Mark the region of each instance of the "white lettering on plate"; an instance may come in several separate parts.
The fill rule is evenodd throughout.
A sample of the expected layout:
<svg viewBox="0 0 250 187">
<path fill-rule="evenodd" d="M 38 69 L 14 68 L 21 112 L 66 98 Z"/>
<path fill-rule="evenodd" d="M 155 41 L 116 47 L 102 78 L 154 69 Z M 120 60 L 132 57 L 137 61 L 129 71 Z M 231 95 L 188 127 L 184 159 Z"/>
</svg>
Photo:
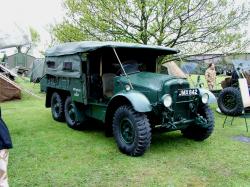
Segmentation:
<svg viewBox="0 0 250 187">
<path fill-rule="evenodd" d="M 185 96 L 198 95 L 198 90 L 196 89 L 188 89 L 184 90 L 180 90 L 179 92 L 179 96 Z"/>
</svg>

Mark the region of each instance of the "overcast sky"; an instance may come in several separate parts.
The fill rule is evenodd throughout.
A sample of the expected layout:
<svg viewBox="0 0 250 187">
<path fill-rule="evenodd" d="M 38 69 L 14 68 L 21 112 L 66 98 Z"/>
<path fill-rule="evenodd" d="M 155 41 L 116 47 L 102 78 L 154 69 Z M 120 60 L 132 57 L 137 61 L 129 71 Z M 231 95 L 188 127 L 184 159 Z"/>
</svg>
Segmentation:
<svg viewBox="0 0 250 187">
<path fill-rule="evenodd" d="M 62 6 L 62 0 L 0 0 L 0 8 L 1 6 L 0 15 L 0 26 L 1 28 L 10 25 L 11 23 L 15 23 L 19 25 L 28 26 L 34 27 L 41 35 L 43 37 L 48 38 L 48 33 L 45 32 L 48 25 L 57 21 L 61 21 L 64 14 L 64 12 Z"/>
<path fill-rule="evenodd" d="M 62 7 L 62 0 L 0 0 L 0 8 L 1 6 L 0 15 L 0 30 L 7 30 L 13 23 L 18 25 L 24 27 L 28 28 L 30 26 L 39 32 L 42 41 L 41 46 L 43 49 L 50 41 L 50 36 L 48 32 L 48 25 L 57 22 L 61 21 L 64 14 L 64 11 Z M 250 36 L 250 19 L 248 24 L 249 31 L 248 35 Z M 238 2 L 241 1 L 250 2 L 250 0 L 237 0 Z"/>
<path fill-rule="evenodd" d="M 62 0 L 0 0 L 0 8 L 1 6 L 0 15 L 0 31 L 11 32 L 13 31 L 13 25 L 17 25 L 23 28 L 27 28 L 31 27 L 35 29 L 40 35 L 41 40 L 40 49 L 46 48 L 46 46 L 50 41 L 50 36 L 48 32 L 48 28 L 49 24 L 53 24 L 53 23 L 61 21 L 64 14 L 64 11 L 62 7 Z"/>
</svg>

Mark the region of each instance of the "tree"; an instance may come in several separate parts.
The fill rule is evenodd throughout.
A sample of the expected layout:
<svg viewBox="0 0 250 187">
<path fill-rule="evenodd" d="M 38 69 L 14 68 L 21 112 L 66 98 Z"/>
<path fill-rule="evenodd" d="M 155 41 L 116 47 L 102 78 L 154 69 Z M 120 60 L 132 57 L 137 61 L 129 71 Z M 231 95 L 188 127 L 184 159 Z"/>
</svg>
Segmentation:
<svg viewBox="0 0 250 187">
<path fill-rule="evenodd" d="M 32 43 L 36 44 L 40 42 L 40 35 L 39 34 L 34 28 L 30 27 L 29 29 L 31 37 Z"/>
<path fill-rule="evenodd" d="M 31 42 L 27 48 L 26 51 L 27 54 L 32 54 L 34 50 L 37 46 L 40 41 L 40 37 L 39 33 L 34 29 L 35 28 L 29 27 L 30 36 L 31 38 Z M 21 50 L 21 49 L 22 48 L 18 49 Z"/>
<path fill-rule="evenodd" d="M 96 1 L 90 0 L 64 0 L 64 6 L 67 12 L 63 22 L 52 26 L 52 34 L 61 42 L 88 40 L 107 40 L 133 42 L 147 44 L 153 44 L 178 48 L 185 54 L 198 54 L 217 51 L 224 52 L 230 52 L 241 49 L 250 41 L 245 37 L 246 33 L 242 28 L 249 18 L 250 12 L 248 11 L 246 3 L 236 4 L 235 0 L 100 0 Z"/>
</svg>

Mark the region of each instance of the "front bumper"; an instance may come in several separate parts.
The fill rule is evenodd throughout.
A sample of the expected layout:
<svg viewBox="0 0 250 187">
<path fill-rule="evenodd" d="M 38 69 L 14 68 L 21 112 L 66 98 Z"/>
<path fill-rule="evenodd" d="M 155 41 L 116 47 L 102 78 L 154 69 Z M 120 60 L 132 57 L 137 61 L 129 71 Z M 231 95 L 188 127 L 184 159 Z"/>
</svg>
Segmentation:
<svg viewBox="0 0 250 187">
<path fill-rule="evenodd" d="M 167 130 L 167 131 L 171 131 L 185 129 L 187 126 L 192 125 L 206 126 L 208 124 L 207 123 L 206 119 L 199 115 L 198 112 L 199 104 L 201 104 L 200 98 L 198 97 L 191 97 L 188 99 L 176 100 L 172 105 L 172 106 L 168 108 L 163 106 L 164 105 L 160 104 L 159 103 L 157 107 L 152 107 L 155 109 L 154 112 L 158 117 L 160 120 L 158 121 L 158 125 L 155 125 L 155 128 L 163 128 Z"/>
</svg>

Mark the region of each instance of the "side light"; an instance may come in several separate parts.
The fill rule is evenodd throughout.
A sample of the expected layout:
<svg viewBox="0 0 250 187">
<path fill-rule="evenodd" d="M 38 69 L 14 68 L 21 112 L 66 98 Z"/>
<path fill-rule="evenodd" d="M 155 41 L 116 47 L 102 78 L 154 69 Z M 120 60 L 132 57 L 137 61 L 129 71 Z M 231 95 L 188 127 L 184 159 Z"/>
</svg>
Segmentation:
<svg viewBox="0 0 250 187">
<path fill-rule="evenodd" d="M 125 85 L 125 89 L 126 91 L 130 91 L 131 89 L 131 87 L 129 85 Z"/>
</svg>

